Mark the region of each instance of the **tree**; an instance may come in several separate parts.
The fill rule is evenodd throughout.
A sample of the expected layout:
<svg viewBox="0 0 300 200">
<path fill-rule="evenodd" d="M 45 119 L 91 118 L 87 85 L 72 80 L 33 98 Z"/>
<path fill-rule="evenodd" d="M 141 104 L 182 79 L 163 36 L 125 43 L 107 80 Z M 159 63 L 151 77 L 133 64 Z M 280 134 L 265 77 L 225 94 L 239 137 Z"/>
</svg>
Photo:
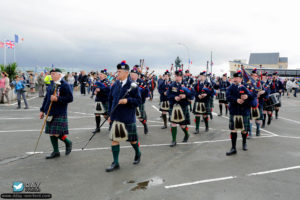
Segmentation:
<svg viewBox="0 0 300 200">
<path fill-rule="evenodd" d="M 177 70 L 181 68 L 181 61 L 179 57 L 177 55 L 177 57 L 175 61 L 175 69 Z"/>
<path fill-rule="evenodd" d="M 10 81 L 14 80 L 14 79 L 17 74 L 17 63 L 14 62 L 14 63 L 9 64 L 5 66 L 4 65 L 0 65 L 1 71 L 1 72 L 5 72 L 7 73 L 10 80 Z"/>
</svg>

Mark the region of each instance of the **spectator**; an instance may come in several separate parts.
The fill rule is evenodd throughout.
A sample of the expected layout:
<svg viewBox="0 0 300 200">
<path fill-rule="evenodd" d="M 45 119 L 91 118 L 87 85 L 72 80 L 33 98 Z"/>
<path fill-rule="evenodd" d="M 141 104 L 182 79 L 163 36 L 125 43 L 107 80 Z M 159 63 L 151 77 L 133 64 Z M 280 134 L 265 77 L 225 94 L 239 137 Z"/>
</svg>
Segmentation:
<svg viewBox="0 0 300 200">
<path fill-rule="evenodd" d="M 10 104 L 10 100 L 8 94 L 11 88 L 10 87 L 10 81 L 8 77 L 8 74 L 6 72 L 2 72 L 1 75 L 2 78 L 0 80 L 0 103 L 4 103 L 4 96 L 6 97 L 8 104 Z"/>
<path fill-rule="evenodd" d="M 23 99 L 25 104 L 25 109 L 28 109 L 29 108 L 28 105 L 26 98 L 25 91 L 25 83 L 23 77 L 19 77 L 18 74 L 15 79 L 16 80 L 11 83 L 15 86 L 15 92 L 17 93 L 17 97 L 18 105 L 17 109 L 20 109 L 21 107 L 21 95 Z"/>
<path fill-rule="evenodd" d="M 69 84 L 71 88 L 72 93 L 73 92 L 75 84 L 75 79 L 72 72 L 72 75 L 70 72 L 67 78 L 67 81 Z"/>
<path fill-rule="evenodd" d="M 291 94 L 293 87 L 293 83 L 289 78 L 286 84 L 287 95 L 289 99 L 290 92 Z"/>
<path fill-rule="evenodd" d="M 297 97 L 297 93 L 299 88 L 299 83 L 298 85 L 297 79 L 296 81 L 294 78 L 293 83 L 294 97 Z"/>
<path fill-rule="evenodd" d="M 45 89 L 44 90 L 45 84 L 44 80 L 45 78 L 44 74 L 42 71 L 39 76 L 37 78 L 38 87 L 39 93 L 39 97 L 44 97 L 44 93 Z"/>
</svg>

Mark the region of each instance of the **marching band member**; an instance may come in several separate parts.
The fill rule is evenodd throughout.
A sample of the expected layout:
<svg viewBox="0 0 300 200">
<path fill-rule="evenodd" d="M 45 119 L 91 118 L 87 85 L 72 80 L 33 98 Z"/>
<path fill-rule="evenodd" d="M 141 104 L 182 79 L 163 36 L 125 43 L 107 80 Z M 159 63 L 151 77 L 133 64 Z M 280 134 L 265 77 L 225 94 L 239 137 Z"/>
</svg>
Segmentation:
<svg viewBox="0 0 300 200">
<path fill-rule="evenodd" d="M 187 142 L 189 137 L 188 130 L 188 126 L 190 123 L 190 119 L 188 107 L 189 103 L 189 101 L 191 98 L 191 92 L 188 88 L 184 87 L 182 70 L 179 70 L 175 72 L 175 81 L 171 84 L 170 85 L 167 92 L 167 96 L 170 104 L 170 119 L 171 123 L 172 141 L 170 147 L 172 147 L 176 146 L 177 126 L 177 124 L 179 124 L 183 131 L 185 135 L 183 141 L 183 142 Z"/>
<path fill-rule="evenodd" d="M 121 63 L 117 65 L 118 73 L 118 80 L 112 85 L 108 100 L 109 104 L 108 112 L 110 115 L 108 121 L 112 123 L 111 136 L 112 142 L 112 146 L 113 162 L 110 167 L 106 169 L 106 172 L 111 172 L 120 168 L 119 161 L 120 141 L 126 140 L 130 142 L 135 151 L 135 155 L 133 164 L 138 164 L 141 158 L 141 154 L 138 143 L 138 137 L 136 123 L 136 107 L 140 105 L 142 102 L 141 96 L 138 88 L 132 88 L 132 80 L 128 79 L 129 71 L 129 67 L 125 60 L 121 62 Z"/>
<path fill-rule="evenodd" d="M 220 112 L 218 116 L 222 116 L 223 105 L 224 103 L 225 111 L 226 116 L 228 112 L 228 101 L 226 99 L 226 92 L 227 88 L 231 85 L 229 81 L 227 79 L 227 73 L 226 73 L 224 74 L 223 75 L 221 80 L 220 78 L 220 80 L 216 82 L 215 89 L 219 89 L 219 93 L 225 95 L 219 95 L 219 106 Z"/>
<path fill-rule="evenodd" d="M 163 81 L 160 85 L 159 84 L 158 91 L 160 95 L 160 110 L 162 113 L 162 117 L 164 124 L 161 128 L 162 129 L 166 129 L 167 127 L 167 112 L 169 112 L 169 103 L 167 95 L 167 91 L 169 87 L 170 81 L 170 74 L 168 70 L 163 74 Z"/>
<path fill-rule="evenodd" d="M 241 85 L 242 79 L 242 74 L 240 70 L 233 75 L 233 84 L 228 88 L 226 93 L 226 97 L 229 103 L 229 111 L 230 115 L 229 124 L 229 128 L 231 131 L 231 137 L 232 147 L 229 152 L 226 153 L 227 156 L 229 156 L 237 153 L 236 149 L 237 131 L 241 130 L 243 149 L 245 152 L 247 149 L 246 139 L 247 137 L 247 133 L 250 129 L 250 114 L 251 102 L 253 98 L 249 91 L 247 90 L 245 86 Z"/>
<path fill-rule="evenodd" d="M 51 83 L 47 88 L 47 92 L 44 98 L 42 106 L 40 109 L 40 119 L 44 119 L 44 114 L 48 112 L 51 102 L 53 102 L 46 124 L 45 133 L 50 135 L 50 139 L 53 147 L 53 151 L 50 155 L 45 158 L 48 159 L 52 159 L 60 156 L 58 144 L 58 139 L 64 142 L 66 146 L 65 154 L 68 155 L 72 152 L 72 142 L 66 137 L 69 133 L 68 128 L 68 123 L 67 112 L 68 104 L 73 101 L 73 96 L 72 91 L 70 86 L 62 77 L 62 71 L 57 68 L 53 68 L 50 72 L 52 79 Z M 53 93 L 56 91 L 56 94 Z"/>
<path fill-rule="evenodd" d="M 270 88 L 271 88 L 271 92 L 270 92 L 271 94 L 275 93 L 279 93 L 281 96 L 281 94 L 284 89 L 282 82 L 278 79 L 278 72 L 274 72 L 273 74 L 272 81 Z M 278 119 L 278 115 L 279 109 L 281 106 L 281 102 L 277 103 L 279 104 L 274 105 L 275 109 L 275 118 Z"/>
<path fill-rule="evenodd" d="M 149 95 L 149 89 L 147 85 L 143 80 L 138 78 L 139 74 L 137 68 L 133 68 L 131 71 L 130 76 L 132 81 L 137 83 L 138 84 L 142 100 L 142 102 L 137 108 L 137 114 L 139 121 L 143 124 L 144 128 L 144 134 L 147 134 L 148 132 L 147 119 L 147 115 L 145 109 L 145 102 L 147 97 L 148 99 Z"/>
<path fill-rule="evenodd" d="M 108 109 L 108 98 L 110 91 L 110 82 L 107 78 L 107 76 L 108 74 L 106 69 L 103 70 L 101 70 L 99 76 L 100 79 L 99 80 L 95 82 L 95 91 L 94 93 L 96 96 L 95 100 L 96 104 L 95 117 L 96 125 L 96 129 L 92 132 L 95 133 L 100 132 L 101 115 L 103 115 L 104 119 L 108 117 L 107 113 Z"/>
<path fill-rule="evenodd" d="M 195 98 L 194 109 L 195 111 L 195 104 L 197 100 L 199 103 L 199 97 L 198 97 L 204 87 L 204 85 L 208 83 L 208 81 L 206 79 L 206 71 L 202 71 L 204 72 L 201 72 L 199 78 L 197 79 L 199 79 L 194 85 L 194 89 L 196 100 Z M 194 134 L 198 134 L 199 133 L 200 119 L 200 115 L 198 114 L 196 114 L 195 117 L 196 128 Z M 204 122 L 207 123 L 209 122 L 206 122 L 206 119 L 204 119 Z M 208 118 L 207 119 L 208 121 Z"/>
</svg>

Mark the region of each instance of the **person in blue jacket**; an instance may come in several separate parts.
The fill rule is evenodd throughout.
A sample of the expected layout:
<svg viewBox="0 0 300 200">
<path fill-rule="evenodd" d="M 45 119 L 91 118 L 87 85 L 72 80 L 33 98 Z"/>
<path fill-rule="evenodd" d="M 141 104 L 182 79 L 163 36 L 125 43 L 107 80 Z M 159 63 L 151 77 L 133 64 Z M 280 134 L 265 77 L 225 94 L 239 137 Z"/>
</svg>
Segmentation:
<svg viewBox="0 0 300 200">
<path fill-rule="evenodd" d="M 142 99 L 138 88 L 134 88 L 130 90 L 132 81 L 129 77 L 129 66 L 126 61 L 122 61 L 121 63 L 117 65 L 117 70 L 118 80 L 112 85 L 108 100 L 109 103 L 108 112 L 110 116 L 107 122 L 112 122 L 116 121 L 125 124 L 125 127 L 128 133 L 128 142 L 130 142 L 135 151 L 135 155 L 133 164 L 138 164 L 141 158 L 141 154 L 138 143 L 138 137 L 136 123 L 136 107 L 142 103 Z M 119 158 L 120 146 L 119 142 L 113 139 L 111 149 L 112 149 L 113 159 L 114 160 L 110 167 L 106 169 L 106 172 L 111 172 L 120 168 L 119 162 Z M 130 92 L 124 97 L 123 97 L 128 90 Z"/>
<path fill-rule="evenodd" d="M 73 94 L 70 86 L 62 77 L 62 71 L 57 68 L 53 68 L 50 72 L 52 79 L 51 84 L 47 88 L 47 92 L 44 98 L 42 106 L 40 109 L 40 119 L 44 119 L 44 114 L 47 113 L 52 101 L 52 105 L 46 125 L 45 133 L 50 135 L 50 139 L 54 150 L 50 155 L 45 158 L 47 159 L 52 159 L 60 156 L 58 144 L 58 139 L 64 142 L 66 146 L 65 154 L 68 155 L 71 153 L 72 147 L 72 142 L 66 137 L 69 133 L 68 128 L 68 121 L 67 114 L 68 104 L 73 101 Z M 54 95 L 55 88 L 57 88 L 55 93 Z"/>
<path fill-rule="evenodd" d="M 148 134 L 149 130 L 148 131 L 147 120 L 147 116 L 145 108 L 146 97 L 148 99 L 150 90 L 149 89 L 146 82 L 144 80 L 137 78 L 139 77 L 139 73 L 137 68 L 133 68 L 130 72 L 130 77 L 132 81 L 137 83 L 137 85 L 138 85 L 142 100 L 142 103 L 137 107 L 139 111 L 139 115 L 138 117 L 139 121 L 143 124 L 144 128 L 144 134 Z"/>
<path fill-rule="evenodd" d="M 198 96 L 202 91 L 202 90 L 207 82 L 208 83 L 209 83 L 206 78 L 206 71 L 201 71 L 203 72 L 200 72 L 198 79 L 195 83 L 193 88 L 194 94 L 194 95 L 196 98 L 195 102 L 197 101 L 197 97 L 195 96 Z M 194 134 L 198 134 L 199 133 L 200 121 L 200 115 L 196 114 L 195 117 L 196 130 L 195 130 Z"/>
<path fill-rule="evenodd" d="M 101 114 L 105 119 L 108 118 L 107 110 L 108 112 L 108 98 L 110 91 L 110 82 L 107 78 L 107 76 L 108 74 L 106 69 L 102 70 L 101 70 L 99 74 L 100 79 L 95 82 L 95 89 L 94 94 L 96 95 L 95 99 L 96 105 L 95 113 L 96 129 L 92 132 L 95 133 L 100 132 Z M 101 108 L 100 102 L 101 103 L 103 107 Z"/>
<path fill-rule="evenodd" d="M 202 115 L 205 123 L 205 131 L 208 132 L 209 128 L 208 121 L 209 123 L 209 116 L 211 112 L 211 108 L 210 104 L 211 96 L 212 96 L 214 92 L 209 82 L 205 82 L 204 85 L 201 90 L 198 90 L 196 85 L 195 95 L 194 93 L 195 99 L 195 100 L 193 108 L 193 113 L 194 113 L 198 123 L 196 123 L 196 127 L 195 134 L 199 134 L 200 118 L 201 114 Z M 199 113 L 197 107 L 201 108 L 199 103 L 204 103 L 205 107 L 205 112 L 201 113 Z"/>
<path fill-rule="evenodd" d="M 242 138 L 243 150 L 246 151 L 247 149 L 246 138 L 247 140 L 247 134 L 250 129 L 250 109 L 252 104 L 253 97 L 245 86 L 241 85 L 242 79 L 242 72 L 239 70 L 238 72 L 234 73 L 233 78 L 233 84 L 227 89 L 226 96 L 227 101 L 228 99 L 229 105 L 229 112 L 230 116 L 229 121 L 229 128 L 231 131 L 231 137 L 232 147 L 229 152 L 226 153 L 227 156 L 229 156 L 237 153 L 236 148 L 237 135 L 237 131 L 235 127 L 234 116 L 242 116 L 243 122 L 244 130 L 241 131 Z"/>
<path fill-rule="evenodd" d="M 265 94 L 263 96 L 263 103 L 262 101 L 263 107 L 263 113 L 262 126 L 260 127 L 265 128 L 265 124 L 267 116 L 268 114 L 268 120 L 269 124 L 271 123 L 272 113 L 272 106 L 269 106 L 269 105 L 268 101 L 269 103 L 270 86 L 268 83 L 267 77 L 268 73 L 266 72 L 265 71 L 262 75 L 262 85 L 265 92 Z"/>
<path fill-rule="evenodd" d="M 170 111 L 162 108 L 163 103 L 165 105 L 167 105 L 168 100 L 167 93 L 168 88 L 170 83 L 171 83 L 170 78 L 170 74 L 168 70 L 167 69 L 163 75 L 163 80 L 161 84 L 159 85 L 158 90 L 158 91 L 160 95 L 160 110 L 162 113 L 162 117 L 164 124 L 161 128 L 162 129 L 166 129 L 167 127 L 167 112 L 169 112 Z"/>
<path fill-rule="evenodd" d="M 172 141 L 170 147 L 172 147 L 176 146 L 177 125 L 178 124 L 179 124 L 185 135 L 183 141 L 183 142 L 187 142 L 189 137 L 188 130 L 188 126 L 190 123 L 190 117 L 188 108 L 189 104 L 189 100 L 191 99 L 191 92 L 188 88 L 184 87 L 182 70 L 179 70 L 175 71 L 175 81 L 171 84 L 170 85 L 167 92 L 167 96 L 170 104 L 170 119 L 171 123 Z M 173 121 L 172 120 L 172 111 L 175 104 L 180 106 L 183 112 L 184 117 L 184 121 L 177 123 Z"/>
<path fill-rule="evenodd" d="M 227 73 L 223 74 L 222 78 L 221 78 L 217 81 L 215 85 L 215 89 L 219 89 L 219 92 L 224 92 L 226 93 L 227 88 L 231 85 L 229 81 L 227 79 Z M 224 104 L 225 109 L 225 113 L 227 116 L 228 112 L 228 101 L 225 99 L 219 99 L 219 106 L 220 112 L 218 116 L 222 116 L 223 104 Z"/>
<path fill-rule="evenodd" d="M 283 83 L 278 79 L 278 72 L 275 72 L 274 71 L 272 79 L 273 78 L 271 83 L 270 88 L 271 89 L 270 94 L 277 93 L 281 94 L 284 89 Z M 275 118 L 278 119 L 278 115 L 279 109 L 281 106 L 281 102 L 279 103 L 275 105 L 274 104 L 275 110 Z"/>
</svg>

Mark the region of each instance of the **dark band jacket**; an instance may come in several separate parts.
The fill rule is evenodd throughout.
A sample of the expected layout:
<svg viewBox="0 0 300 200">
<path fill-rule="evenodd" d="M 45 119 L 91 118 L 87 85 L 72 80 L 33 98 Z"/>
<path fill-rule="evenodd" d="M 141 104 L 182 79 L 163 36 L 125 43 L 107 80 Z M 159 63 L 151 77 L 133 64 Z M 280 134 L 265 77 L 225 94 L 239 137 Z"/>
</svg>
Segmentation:
<svg viewBox="0 0 300 200">
<path fill-rule="evenodd" d="M 165 81 L 161 83 L 158 88 L 158 92 L 160 93 L 160 100 L 161 102 L 166 101 L 168 101 L 167 95 L 165 95 L 165 91 L 166 93 L 169 87 L 171 82 L 169 81 Z"/>
<path fill-rule="evenodd" d="M 96 87 L 100 89 L 100 92 L 97 92 L 97 94 L 95 100 L 97 102 L 106 102 L 108 101 L 108 97 L 110 92 L 111 84 L 110 86 L 110 81 L 107 79 L 102 79 L 104 80 L 100 80 L 95 83 Z"/>
<path fill-rule="evenodd" d="M 147 97 L 148 98 L 149 96 L 149 91 L 150 93 L 149 87 L 146 82 L 147 81 L 141 80 L 143 79 L 138 79 L 137 82 L 141 95 L 143 105 L 145 102 Z"/>
<path fill-rule="evenodd" d="M 184 87 L 184 83 L 182 81 L 181 83 L 177 82 L 173 82 L 169 87 L 167 92 L 167 96 L 170 103 L 170 106 L 172 106 L 176 103 L 177 103 L 181 106 L 184 107 L 188 105 L 189 105 L 189 99 L 190 101 L 192 97 L 192 93 L 188 88 Z M 177 101 L 176 102 L 175 97 L 180 95 L 181 94 L 185 94 L 186 96 L 186 98 L 179 100 L 181 101 Z"/>
</svg>

